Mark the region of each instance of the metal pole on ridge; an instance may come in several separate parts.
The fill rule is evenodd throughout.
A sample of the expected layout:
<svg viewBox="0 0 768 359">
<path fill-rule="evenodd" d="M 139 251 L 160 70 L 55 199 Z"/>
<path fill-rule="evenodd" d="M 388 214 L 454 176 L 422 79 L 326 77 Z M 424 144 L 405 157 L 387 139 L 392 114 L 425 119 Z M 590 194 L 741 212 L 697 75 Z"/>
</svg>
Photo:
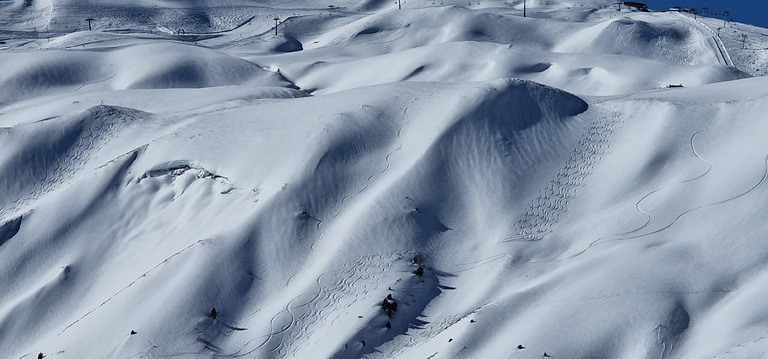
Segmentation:
<svg viewBox="0 0 768 359">
<path fill-rule="evenodd" d="M 279 21 L 279 17 L 275 17 L 274 19 L 275 23 L 275 35 L 278 35 L 278 29 Z"/>
</svg>

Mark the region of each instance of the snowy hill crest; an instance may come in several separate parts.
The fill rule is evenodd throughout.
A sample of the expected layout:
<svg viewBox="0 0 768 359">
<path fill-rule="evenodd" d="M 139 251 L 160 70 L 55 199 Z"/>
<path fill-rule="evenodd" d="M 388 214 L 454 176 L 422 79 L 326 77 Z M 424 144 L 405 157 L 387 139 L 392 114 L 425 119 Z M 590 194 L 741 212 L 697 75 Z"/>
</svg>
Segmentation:
<svg viewBox="0 0 768 359">
<path fill-rule="evenodd" d="M 717 35 L 715 19 L 693 19 L 684 14 L 620 10 L 612 2 L 543 0 L 524 1 L 400 1 L 348 0 L 322 5 L 307 1 L 16 1 L 0 3 L 0 207 L 0 357 L 17 358 L 360 358 L 759 358 L 766 350 L 763 296 L 765 285 L 764 201 L 768 168 L 766 79 L 761 78 L 761 29 L 735 23 Z M 740 33 L 749 33 L 751 49 L 741 43 Z"/>
</svg>

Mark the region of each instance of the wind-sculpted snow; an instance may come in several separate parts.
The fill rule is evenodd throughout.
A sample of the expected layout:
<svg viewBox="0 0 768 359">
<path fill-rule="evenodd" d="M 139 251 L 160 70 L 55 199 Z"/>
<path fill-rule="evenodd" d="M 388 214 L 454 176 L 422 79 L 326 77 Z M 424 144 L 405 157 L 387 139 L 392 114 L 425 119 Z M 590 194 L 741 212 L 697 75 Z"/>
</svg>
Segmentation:
<svg viewBox="0 0 768 359">
<path fill-rule="evenodd" d="M 340 114 L 328 113 L 320 125 L 326 135 L 304 144 L 304 152 L 321 154 L 307 170 L 295 166 L 286 182 L 272 187 L 247 189 L 244 183 L 265 181 L 264 172 L 250 173 L 244 179 L 227 173 L 216 173 L 200 164 L 177 160 L 191 155 L 173 149 L 174 137 L 190 138 L 187 131 L 197 132 L 207 121 L 202 117 L 182 127 L 169 137 L 146 137 L 144 146 L 136 139 L 135 149 L 100 168 L 77 166 L 63 171 L 46 169 L 48 162 L 63 163 L 68 161 L 54 157 L 14 168 L 39 168 L 44 175 L 23 176 L 7 172 L 9 183 L 48 183 L 48 178 L 76 174 L 76 168 L 89 169 L 93 174 L 67 179 L 24 201 L 9 200 L 11 213 L 24 212 L 43 198 L 75 196 L 85 178 L 107 176 L 107 184 L 100 196 L 85 202 L 75 201 L 69 213 L 81 213 L 88 208 L 105 208 L 86 216 L 106 227 L 96 232 L 114 238 L 101 245 L 100 253 L 110 252 L 121 242 L 122 251 L 132 252 L 153 241 L 154 227 L 170 234 L 178 230 L 195 235 L 186 240 L 169 242 L 135 268 L 136 275 L 124 277 L 131 280 L 86 284 L 103 288 L 84 301 L 93 304 L 71 312 L 62 327 L 39 320 L 37 325 L 56 327 L 55 337 L 88 332 L 89 323 L 115 315 L 110 308 L 134 297 L 133 290 L 163 278 L 154 276 L 209 242 L 228 247 L 257 246 L 248 250 L 257 256 L 239 263 L 245 267 L 226 269 L 252 273 L 234 281 L 236 286 L 226 290 L 257 295 L 266 290 L 258 282 L 287 282 L 286 293 L 296 292 L 297 298 L 304 298 L 320 284 L 319 299 L 326 295 L 358 294 L 361 316 L 375 316 L 370 308 L 387 295 L 385 288 L 391 288 L 403 306 L 391 320 L 392 333 L 385 330 L 386 315 L 366 324 L 380 329 L 350 332 L 346 343 L 336 343 L 339 356 L 356 356 L 389 342 L 418 323 L 418 327 L 428 324 L 416 318 L 438 292 L 440 272 L 426 263 L 409 264 L 410 259 L 428 239 L 450 230 L 440 218 L 442 210 L 417 195 L 407 200 L 407 187 L 431 184 L 445 170 L 458 174 L 475 171 L 494 172 L 512 146 L 503 145 L 489 154 L 482 144 L 495 133 L 505 139 L 548 122 L 550 127 L 587 109 L 586 103 L 571 95 L 531 83 L 505 80 L 470 86 L 449 86 L 444 89 L 393 87 L 372 88 L 355 101 L 341 106 L 350 109 Z M 298 344 L 318 335 L 311 323 L 324 319 L 328 312 L 344 327 L 348 326 L 338 301 L 315 303 L 297 318 L 295 300 L 289 294 L 283 311 L 273 311 L 262 301 L 231 302 L 231 309 L 214 304 L 231 322 L 217 330 L 190 316 L 187 326 L 205 326 L 197 339 L 200 348 L 222 354 L 253 353 L 291 355 L 292 351 L 309 349 Z M 323 287 L 324 277 L 335 272 L 336 264 L 367 256 L 373 253 L 396 253 L 408 275 L 385 271 L 377 276 L 382 283 L 360 292 L 354 287 Z M 94 143 L 81 129 L 90 119 L 127 126 L 162 121 L 155 115 L 128 110 L 96 107 L 74 121 L 74 133 L 63 132 L 66 146 L 52 152 L 68 158 L 69 148 L 81 148 L 80 143 Z M 395 223 L 391 229 L 409 235 L 393 242 L 408 241 L 408 246 L 393 246 L 384 241 L 378 249 L 365 244 L 373 235 L 361 219 L 370 211 L 377 212 L 381 201 L 391 202 L 386 206 L 414 206 L 390 213 Z M 116 263 L 79 256 L 82 260 L 70 260 L 67 266 L 82 271 L 108 273 L 120 267 Z M 159 224 L 188 211 L 194 217 L 208 218 L 205 231 L 197 224 L 180 228 Z M 77 230 L 68 229 L 53 241 L 60 243 L 56 252 L 76 253 L 79 245 Z M 432 101 L 440 102 L 450 98 L 461 99 L 456 106 L 436 118 L 429 116 Z M 457 195 L 478 184 L 469 177 L 458 179 L 445 189 Z M 267 125 L 263 120 L 246 120 L 232 119 L 229 124 L 242 133 L 249 127 Z M 95 142 L 117 147 L 120 133 L 106 131 L 109 127 L 98 125 L 106 139 Z M 398 100 L 369 105 L 381 92 L 403 91 Z M 260 150 L 266 143 L 255 140 L 249 152 L 266 161 L 273 154 Z M 202 147 L 219 146 L 215 127 L 201 142 Z M 153 350 L 163 354 L 183 353 L 179 346 L 183 341 Z M 223 232 L 211 221 L 210 213 L 215 216 L 235 226 Z M 275 257 L 292 264 L 285 272 L 270 264 Z M 430 131 L 434 139 L 425 138 L 423 130 L 439 119 L 442 127 Z M 204 276 L 185 285 L 207 291 Z M 330 100 L 343 104 L 331 98 L 298 100 L 318 108 L 322 102 Z M 231 200 L 232 195 L 241 203 L 239 210 L 220 207 Z M 229 152 L 215 151 L 217 166 L 230 167 L 222 156 Z M 20 242 L 46 239 L 22 231 Z M 37 123 L 35 127 L 60 126 L 55 119 Z M 100 220 L 121 213 L 122 224 Z M 277 102 L 272 104 L 291 113 L 292 103 Z M 278 162 L 264 169 L 273 171 L 288 164 Z M 414 101 L 421 96 L 433 97 L 425 105 Z M 375 267 L 391 261 L 382 259 L 366 264 Z M 32 217 L 44 217 L 44 204 Z M 418 275 L 410 273 L 426 266 L 426 274 Z M 516 116 L 507 109 L 516 107 L 523 116 Z M 87 285 L 75 278 L 72 287 Z M 228 240 L 225 232 L 240 232 Z M 28 227 L 34 232 L 41 226 L 33 223 Z M 63 302 L 75 300 L 59 293 Z M 305 159 L 293 157 L 296 164 L 305 163 Z M 357 347 L 363 341 L 370 343 L 368 348 Z M 445 168 L 435 167 L 430 163 L 445 163 Z M 353 273 L 359 274 L 363 267 L 356 265 Z M 143 170 L 142 163 L 157 163 Z M 228 331 L 225 326 L 247 329 Z M 216 128 L 228 127 L 217 120 Z M 233 264 L 227 261 L 221 264 L 228 268 Z M 269 137 L 277 133 L 267 132 L 262 135 Z M 201 200 L 209 205 L 199 208 Z M 270 300 L 280 302 L 282 295 Z M 326 327 L 334 322 L 321 321 Z M 17 253 L 10 248 L 6 255 Z M 487 185 L 504 186 L 499 182 Z M 382 214 L 370 214 L 379 219 Z M 303 151 L 294 145 L 294 151 Z M 264 330 L 269 334 L 256 334 Z"/>
<path fill-rule="evenodd" d="M 0 294 L 0 357 L 5 358 L 400 358 L 758 358 L 768 347 L 765 332 L 766 245 L 763 239 L 768 168 L 767 81 L 750 77 L 761 59 L 735 49 L 735 34 L 713 34 L 714 19 L 694 20 L 683 14 L 634 12 L 605 1 L 528 0 L 523 18 L 523 1 L 401 1 L 349 0 L 321 4 L 302 0 L 152 1 L 0 1 Z M 758 30 L 751 29 L 751 46 L 762 46 Z"/>
<path fill-rule="evenodd" d="M 735 69 L 719 66 L 711 45 L 707 41 L 709 36 L 672 23 L 667 18 L 657 19 L 658 25 L 635 19 L 606 20 L 597 24 L 571 23 L 540 19 L 529 19 L 458 7 L 428 8 L 406 11 L 384 11 L 369 15 L 356 15 L 346 24 L 337 18 L 328 21 L 334 28 L 319 28 L 317 18 L 306 16 L 287 19 L 284 28 L 286 41 L 270 45 L 265 49 L 274 49 L 287 46 L 292 52 L 279 57 L 256 55 L 255 60 L 279 69 L 299 87 L 312 93 L 328 93 L 375 84 L 405 81 L 426 81 L 451 82 L 484 81 L 506 77 L 525 78 L 580 94 L 601 95 L 627 94 L 639 89 L 655 89 L 672 84 L 697 85 L 747 77 Z M 237 42 L 254 46 L 265 46 L 247 39 Z M 376 76 L 368 76 L 371 68 L 377 68 Z M 345 56 L 337 56 L 342 48 Z"/>
<path fill-rule="evenodd" d="M 659 14 L 655 14 L 641 17 L 608 20 L 578 32 L 571 41 L 566 42 L 557 50 L 566 51 L 614 54 L 656 60 L 672 64 L 693 65 L 718 63 L 720 54 L 713 52 L 708 42 L 710 34 L 697 31 L 693 26 L 693 20 L 689 22 L 685 19 L 667 19 L 668 15 L 661 18 Z"/>
<path fill-rule="evenodd" d="M 2 61 L 7 65 L 7 70 L 0 78 L 0 101 L 13 102 L 32 97 L 59 92 L 95 91 L 127 89 L 195 88 L 234 85 L 249 83 L 256 85 L 293 87 L 284 77 L 263 69 L 255 64 L 228 56 L 216 51 L 180 44 L 163 43 L 130 46 L 107 52 L 72 52 L 56 50 L 41 52 L 29 61 L 30 53 L 17 53 L 4 56 Z"/>
</svg>

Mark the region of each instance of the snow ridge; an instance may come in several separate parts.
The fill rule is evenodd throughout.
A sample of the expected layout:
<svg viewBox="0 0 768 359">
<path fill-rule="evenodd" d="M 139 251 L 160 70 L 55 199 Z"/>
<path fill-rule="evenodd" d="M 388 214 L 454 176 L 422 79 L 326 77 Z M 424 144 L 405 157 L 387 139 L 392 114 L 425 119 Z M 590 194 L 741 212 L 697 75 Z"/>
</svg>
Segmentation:
<svg viewBox="0 0 768 359">
<path fill-rule="evenodd" d="M 768 170 L 768 85 L 758 74 L 768 40 L 764 30 L 733 22 L 716 34 L 712 30 L 722 19 L 684 20 L 685 14 L 635 11 L 604 0 L 399 1 L 343 0 L 328 5 L 302 0 L 0 1 L 0 255 L 0 357 L 5 358 L 542 358 L 759 358 L 767 349 L 764 299 L 768 285 L 768 249 L 764 240 Z"/>
</svg>

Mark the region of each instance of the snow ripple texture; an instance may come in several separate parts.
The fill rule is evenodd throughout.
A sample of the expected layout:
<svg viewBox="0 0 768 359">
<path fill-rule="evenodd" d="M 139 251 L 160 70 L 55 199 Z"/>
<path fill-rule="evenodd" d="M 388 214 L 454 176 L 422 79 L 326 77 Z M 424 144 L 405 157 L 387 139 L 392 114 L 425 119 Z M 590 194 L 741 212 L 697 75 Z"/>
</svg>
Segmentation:
<svg viewBox="0 0 768 359">
<path fill-rule="evenodd" d="M 42 162 L 44 170 L 29 174 L 32 188 L 18 190 L 8 189 L 12 192 L 18 192 L 10 195 L 11 200 L 0 204 L 0 219 L 12 217 L 14 213 L 22 210 L 41 197 L 75 178 L 86 166 L 93 154 L 98 153 L 126 124 L 141 122 L 142 118 L 129 111 L 107 106 L 97 106 L 86 111 L 85 116 L 77 121 L 67 135 L 73 138 L 61 142 L 71 142 L 63 148 L 48 147 L 46 153 L 33 155 L 32 161 Z"/>
<path fill-rule="evenodd" d="M 229 354 L 217 352 L 217 357 L 247 357 L 260 351 L 279 358 L 294 357 L 299 349 L 296 345 L 311 339 L 311 333 L 323 327 L 333 327 L 341 319 L 341 315 L 346 314 L 331 310 L 334 303 L 342 303 L 346 306 L 359 301 L 375 303 L 379 299 L 373 297 L 374 290 L 382 285 L 382 281 L 389 275 L 393 275 L 391 264 L 403 258 L 401 254 L 391 253 L 382 255 L 363 257 L 352 263 L 345 263 L 340 272 L 326 273 L 317 278 L 315 290 L 300 295 L 289 301 L 285 308 L 270 318 L 268 332 L 248 341 L 237 352 Z"/>
<path fill-rule="evenodd" d="M 585 179 L 590 175 L 608 148 L 619 118 L 618 113 L 610 116 L 599 118 L 591 125 L 577 144 L 566 163 L 539 193 L 538 197 L 532 201 L 525 214 L 515 223 L 516 235 L 509 237 L 506 241 L 540 241 L 549 233 L 562 215 L 568 211 L 568 202 L 576 196 L 579 188 L 583 187 Z"/>
</svg>

